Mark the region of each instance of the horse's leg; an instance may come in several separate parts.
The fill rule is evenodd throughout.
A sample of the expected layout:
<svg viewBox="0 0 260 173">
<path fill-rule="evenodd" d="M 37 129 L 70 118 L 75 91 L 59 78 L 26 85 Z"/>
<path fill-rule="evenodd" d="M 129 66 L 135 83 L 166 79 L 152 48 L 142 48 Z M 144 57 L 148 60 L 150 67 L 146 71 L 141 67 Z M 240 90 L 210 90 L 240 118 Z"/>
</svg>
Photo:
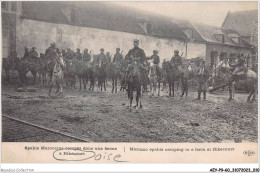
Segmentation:
<svg viewBox="0 0 260 173">
<path fill-rule="evenodd" d="M 158 82 L 158 98 L 160 95 L 160 83 L 161 79 L 159 79 Z"/>
<path fill-rule="evenodd" d="M 51 83 L 49 83 L 50 86 L 48 95 L 50 96 L 51 94 L 51 92 L 53 85 L 52 81 Z"/>
<path fill-rule="evenodd" d="M 86 77 L 84 75 L 83 79 L 84 91 L 86 91 Z"/>
<path fill-rule="evenodd" d="M 233 87 L 231 82 L 228 87 L 229 87 L 229 100 L 227 101 L 231 101 L 232 99 L 233 91 Z"/>
<path fill-rule="evenodd" d="M 79 86 L 80 84 L 79 91 L 81 91 L 82 86 L 81 85 L 81 81 L 82 77 L 79 75 L 78 74 Z"/>
<path fill-rule="evenodd" d="M 60 94 L 64 93 L 63 92 L 63 82 L 61 81 L 60 85 L 59 83 L 60 87 L 59 85 L 60 89 Z"/>
<path fill-rule="evenodd" d="M 31 72 L 33 73 L 34 81 L 34 86 L 36 84 L 37 76 L 37 72 L 35 71 Z"/>
<path fill-rule="evenodd" d="M 256 82 L 253 87 L 254 87 L 254 91 L 252 100 L 250 101 L 252 102 L 256 101 L 255 96 L 256 98 L 256 93 L 258 88 L 256 87 L 258 87 Z"/>
<path fill-rule="evenodd" d="M 172 85 L 170 81 L 169 83 L 169 96 L 171 96 L 171 94 L 172 88 L 171 90 Z"/>
<path fill-rule="evenodd" d="M 175 95 L 174 90 L 174 84 L 175 82 L 173 80 L 172 85 L 172 97 L 176 96 Z"/>
<path fill-rule="evenodd" d="M 111 93 L 115 92 L 114 91 L 114 84 L 115 80 L 114 82 L 114 76 L 112 76 L 112 89 Z"/>
<path fill-rule="evenodd" d="M 136 107 L 135 105 L 136 109 L 138 109 L 139 103 L 139 99 L 141 96 L 141 87 L 138 87 L 136 93 Z"/>
<path fill-rule="evenodd" d="M 128 91 L 127 89 L 128 94 L 129 104 L 129 111 L 132 111 L 132 105 L 133 95 L 133 91 L 132 87 L 128 85 Z"/>
<path fill-rule="evenodd" d="M 103 83 L 104 83 L 104 91 L 106 91 L 106 85 L 108 85 L 107 82 L 108 78 L 106 77 Z"/>
<path fill-rule="evenodd" d="M 188 95 L 188 90 L 189 84 L 187 79 L 186 83 L 185 87 L 186 85 L 186 91 L 185 89 L 186 93 L 186 98 Z"/>
<path fill-rule="evenodd" d="M 116 75 L 115 82 L 115 93 L 117 93 L 117 77 Z"/>
</svg>

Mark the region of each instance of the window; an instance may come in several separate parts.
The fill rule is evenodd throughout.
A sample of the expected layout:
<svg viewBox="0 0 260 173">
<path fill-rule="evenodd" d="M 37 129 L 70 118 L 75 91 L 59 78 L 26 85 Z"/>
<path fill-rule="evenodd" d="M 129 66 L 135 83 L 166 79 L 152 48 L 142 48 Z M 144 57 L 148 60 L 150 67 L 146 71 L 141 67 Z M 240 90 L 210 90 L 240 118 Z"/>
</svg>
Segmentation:
<svg viewBox="0 0 260 173">
<path fill-rule="evenodd" d="M 8 11 L 8 2 L 2 2 L 1 6 L 2 10 Z"/>
<path fill-rule="evenodd" d="M 11 2 L 11 11 L 16 12 L 17 12 L 17 2 Z"/>
</svg>

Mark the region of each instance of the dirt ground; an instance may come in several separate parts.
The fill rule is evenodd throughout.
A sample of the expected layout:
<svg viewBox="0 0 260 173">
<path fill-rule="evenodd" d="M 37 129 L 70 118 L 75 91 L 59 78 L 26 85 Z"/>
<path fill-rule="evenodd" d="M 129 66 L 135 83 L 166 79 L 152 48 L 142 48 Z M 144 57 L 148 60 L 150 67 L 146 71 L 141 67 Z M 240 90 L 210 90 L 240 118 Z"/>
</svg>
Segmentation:
<svg viewBox="0 0 260 173">
<path fill-rule="evenodd" d="M 235 100 L 228 102 L 228 91 L 219 91 L 214 94 L 207 94 L 207 101 L 195 101 L 197 94 L 195 90 L 190 92 L 188 98 L 179 98 L 180 90 L 175 98 L 169 98 L 166 92 L 162 92 L 160 97 L 150 97 L 148 92 L 143 97 L 143 103 L 144 109 L 129 111 L 126 106 L 128 102 L 126 92 L 120 92 L 112 95 L 110 83 L 108 87 L 108 92 L 94 91 L 79 91 L 76 89 L 65 88 L 63 96 L 57 96 L 53 93 L 51 97 L 47 97 L 48 87 L 36 86 L 38 92 L 17 92 L 15 85 L 2 85 L 2 113 L 17 118 L 36 124 L 71 134 L 78 137 L 86 139 L 93 142 L 171 142 L 175 143 L 186 142 L 194 142 L 198 143 L 209 142 L 257 142 L 257 137 L 258 133 L 257 128 L 257 102 L 251 103 L 246 102 L 247 94 L 235 94 Z"/>
</svg>

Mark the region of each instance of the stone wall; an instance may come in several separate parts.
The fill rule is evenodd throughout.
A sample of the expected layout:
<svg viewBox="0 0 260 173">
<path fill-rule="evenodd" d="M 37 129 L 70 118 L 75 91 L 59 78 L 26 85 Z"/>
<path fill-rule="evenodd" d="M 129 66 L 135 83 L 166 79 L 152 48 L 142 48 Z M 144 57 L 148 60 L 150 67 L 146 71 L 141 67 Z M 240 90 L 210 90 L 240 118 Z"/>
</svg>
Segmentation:
<svg viewBox="0 0 260 173">
<path fill-rule="evenodd" d="M 80 48 L 82 52 L 86 48 L 92 51 L 93 54 L 98 54 L 100 49 L 100 48 L 104 48 L 106 53 L 108 51 L 114 54 L 116 47 L 120 47 L 124 55 L 133 47 L 133 39 L 140 39 L 140 47 L 144 49 L 147 56 L 151 56 L 154 49 L 159 50 L 159 56 L 161 57 L 161 61 L 164 59 L 169 60 L 173 55 L 174 50 L 178 49 L 181 54 L 183 51 L 183 58 L 186 54 L 186 44 L 182 41 L 171 39 L 166 39 L 134 34 L 123 32 L 104 30 L 93 28 L 82 27 L 69 25 L 58 24 L 32 20 L 22 19 L 19 23 L 17 27 L 17 52 L 19 57 L 23 56 L 24 48 L 26 46 L 30 48 L 34 46 L 37 48 L 38 53 L 44 53 L 46 48 L 49 47 L 50 42 L 55 42 L 58 47 L 65 49 L 69 47 L 73 50 L 76 50 L 76 48 Z M 206 52 L 206 48 L 205 44 L 189 43 L 187 45 L 188 54 L 187 52 L 187 58 L 192 58 L 200 56 L 205 56 Z"/>
</svg>

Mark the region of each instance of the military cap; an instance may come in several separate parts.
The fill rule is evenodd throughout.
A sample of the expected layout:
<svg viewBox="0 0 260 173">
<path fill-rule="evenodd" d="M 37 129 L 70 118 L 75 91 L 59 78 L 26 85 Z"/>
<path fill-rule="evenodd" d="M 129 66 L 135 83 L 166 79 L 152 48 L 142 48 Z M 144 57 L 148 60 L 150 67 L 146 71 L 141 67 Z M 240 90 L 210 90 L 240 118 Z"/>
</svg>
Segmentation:
<svg viewBox="0 0 260 173">
<path fill-rule="evenodd" d="M 134 39 L 134 43 L 135 42 L 139 43 L 139 40 L 138 39 Z"/>
<path fill-rule="evenodd" d="M 76 50 L 80 50 L 78 47 Z"/>
<path fill-rule="evenodd" d="M 120 48 L 117 48 L 115 49 L 120 51 Z"/>
<path fill-rule="evenodd" d="M 178 50 L 174 50 L 174 53 L 179 53 L 179 51 Z"/>
<path fill-rule="evenodd" d="M 104 51 L 104 48 L 99 49 Z"/>
<path fill-rule="evenodd" d="M 32 47 L 32 49 L 36 49 L 36 47 Z"/>
<path fill-rule="evenodd" d="M 24 47 L 24 49 L 28 49 L 28 47 Z"/>
<path fill-rule="evenodd" d="M 153 53 L 158 53 L 158 51 L 157 50 L 153 50 Z"/>
</svg>

